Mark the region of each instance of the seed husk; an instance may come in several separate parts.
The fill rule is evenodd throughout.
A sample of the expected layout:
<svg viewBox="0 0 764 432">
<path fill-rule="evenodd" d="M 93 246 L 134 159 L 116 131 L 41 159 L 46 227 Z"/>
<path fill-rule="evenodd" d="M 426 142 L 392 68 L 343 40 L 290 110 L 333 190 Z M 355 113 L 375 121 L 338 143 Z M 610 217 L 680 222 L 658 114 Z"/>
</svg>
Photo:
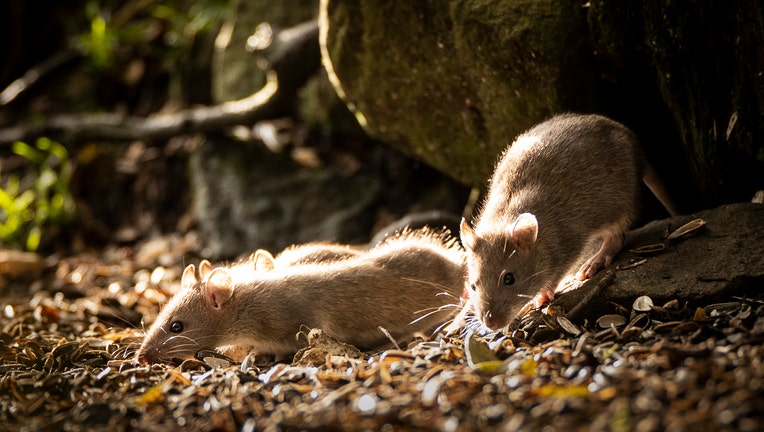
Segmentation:
<svg viewBox="0 0 764 432">
<path fill-rule="evenodd" d="M 652 311 L 653 303 L 652 299 L 648 296 L 641 296 L 634 300 L 632 307 L 636 312 L 647 312 Z"/>
<path fill-rule="evenodd" d="M 600 328 L 605 329 L 612 327 L 619 327 L 624 325 L 627 321 L 625 317 L 621 315 L 615 314 L 609 314 L 601 316 L 597 321 L 597 324 Z"/>
<path fill-rule="evenodd" d="M 667 240 L 676 240 L 682 238 L 687 238 L 695 235 L 705 228 L 706 224 L 705 220 L 697 218 L 683 225 L 671 233 L 667 238 Z"/>
</svg>

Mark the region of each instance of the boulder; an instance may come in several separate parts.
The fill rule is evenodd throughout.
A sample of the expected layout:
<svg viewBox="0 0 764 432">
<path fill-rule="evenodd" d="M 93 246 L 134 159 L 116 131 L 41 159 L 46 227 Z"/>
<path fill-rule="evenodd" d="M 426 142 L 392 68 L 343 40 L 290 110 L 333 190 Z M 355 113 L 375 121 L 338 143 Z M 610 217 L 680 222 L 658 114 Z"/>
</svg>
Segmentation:
<svg viewBox="0 0 764 432">
<path fill-rule="evenodd" d="M 558 111 L 593 109 L 593 72 L 590 66 L 591 53 L 587 46 L 586 15 L 580 4 L 562 0 L 448 1 L 389 2 L 332 0 L 322 2 L 320 42 L 324 64 L 338 93 L 370 136 L 393 145 L 468 184 L 483 185 L 500 153 L 515 136 L 533 124 Z"/>
<path fill-rule="evenodd" d="M 357 244 L 366 243 L 379 228 L 407 213 L 437 209 L 460 214 L 468 195 L 468 190 L 431 169 L 414 162 L 378 145 L 366 148 L 367 158 L 351 159 L 349 163 L 357 166 L 351 170 L 339 163 L 329 163 L 316 167 L 301 166 L 288 154 L 275 154 L 261 145 L 247 145 L 220 140 L 204 142 L 194 153 L 191 159 L 193 206 L 199 230 L 205 245 L 203 256 L 209 259 L 233 258 L 260 248 L 276 252 L 290 245 L 314 241 L 327 241 Z"/>
<path fill-rule="evenodd" d="M 630 309 L 635 299 L 644 295 L 649 296 L 657 307 L 671 300 L 686 302 L 704 302 L 728 299 L 733 295 L 748 299 L 760 295 L 764 289 L 764 205 L 757 203 L 736 203 L 688 215 L 654 221 L 629 233 L 623 248 L 609 268 L 577 286 L 568 286 L 563 294 L 558 294 L 556 302 L 578 319 L 587 318 L 592 319 L 613 309 L 613 303 Z M 694 219 L 702 219 L 706 224 L 692 237 L 667 240 L 667 235 Z M 664 249 L 645 255 L 646 246 L 664 245 Z"/>
<path fill-rule="evenodd" d="M 555 0 L 486 1 L 472 0 L 393 2 L 323 0 L 321 4 L 320 34 L 323 62 L 337 91 L 367 132 L 470 185 L 484 186 L 500 151 L 520 132 L 560 111 L 594 111 L 611 117 L 634 129 L 651 161 L 666 180 L 668 188 L 684 211 L 695 211 L 745 199 L 764 186 L 764 56 L 764 6 L 755 0 L 730 3 L 718 0 L 698 4 L 685 0 L 666 2 L 628 2 L 605 0 L 578 3 Z"/>
<path fill-rule="evenodd" d="M 675 160 L 678 153 L 687 161 L 686 191 L 694 195 L 699 207 L 706 208 L 726 202 L 744 201 L 764 186 L 764 85 L 764 4 L 755 0 L 732 2 L 715 0 L 699 3 L 686 0 L 667 2 L 625 2 L 609 0 L 593 0 L 589 14 L 593 45 L 598 61 L 597 66 L 609 85 L 608 91 L 620 100 L 620 111 L 637 123 L 638 132 L 656 131 L 650 138 L 664 143 L 655 160 L 663 155 Z M 640 123 L 635 120 L 651 111 L 667 112 L 658 119 Z M 667 173 L 678 163 L 665 163 Z M 682 182 L 681 175 L 672 176 L 674 182 Z"/>
</svg>

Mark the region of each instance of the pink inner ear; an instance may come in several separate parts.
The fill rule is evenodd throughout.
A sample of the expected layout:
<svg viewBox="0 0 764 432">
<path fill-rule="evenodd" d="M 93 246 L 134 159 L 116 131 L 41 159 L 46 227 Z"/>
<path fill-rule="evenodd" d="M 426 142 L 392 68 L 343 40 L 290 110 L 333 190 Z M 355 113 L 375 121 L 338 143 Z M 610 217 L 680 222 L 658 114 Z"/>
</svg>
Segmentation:
<svg viewBox="0 0 764 432">
<path fill-rule="evenodd" d="M 513 225 L 511 234 L 512 242 L 512 246 L 517 250 L 525 250 L 531 246 L 536 241 L 538 232 L 538 222 L 535 216 L 529 213 L 521 213 L 518 217 Z"/>
<path fill-rule="evenodd" d="M 223 306 L 231 297 L 233 293 L 233 286 L 231 277 L 227 270 L 223 268 L 215 268 L 209 275 L 204 285 L 204 295 L 205 299 L 210 306 L 217 309 Z"/>
<path fill-rule="evenodd" d="M 210 262 L 208 260 L 204 259 L 199 264 L 199 275 L 202 280 L 206 278 L 208 274 L 212 271 L 212 266 Z"/>
<path fill-rule="evenodd" d="M 477 236 L 474 231 L 465 218 L 462 218 L 460 226 L 460 236 L 463 246 L 468 249 L 474 250 L 477 242 Z"/>
<path fill-rule="evenodd" d="M 196 275 L 194 264 L 190 264 L 185 268 L 181 278 L 181 285 L 182 289 L 190 289 L 194 287 L 198 282 Z"/>
<path fill-rule="evenodd" d="M 267 271 L 275 269 L 274 258 L 271 253 L 266 250 L 262 249 L 258 249 L 254 254 L 254 270 L 263 270 Z"/>
</svg>

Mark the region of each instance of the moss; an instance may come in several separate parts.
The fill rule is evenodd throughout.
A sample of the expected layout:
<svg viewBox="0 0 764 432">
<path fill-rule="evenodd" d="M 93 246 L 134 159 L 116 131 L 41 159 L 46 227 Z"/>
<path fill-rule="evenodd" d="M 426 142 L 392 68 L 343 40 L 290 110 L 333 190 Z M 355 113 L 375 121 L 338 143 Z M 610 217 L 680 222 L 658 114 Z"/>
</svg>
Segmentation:
<svg viewBox="0 0 764 432">
<path fill-rule="evenodd" d="M 587 28 L 579 6 L 565 1 L 460 1 L 378 2 L 369 0 L 357 2 L 331 1 L 324 5 L 330 18 L 325 51 L 338 79 L 347 104 L 365 120 L 368 133 L 395 146 L 466 183 L 484 185 L 498 155 L 515 136 L 531 125 L 557 111 L 591 109 L 590 99 L 581 96 L 592 81 L 584 42 L 576 41 Z M 579 88 L 576 97 L 568 89 Z"/>
<path fill-rule="evenodd" d="M 764 169 L 760 157 L 764 143 L 764 50 L 764 6 L 755 0 L 737 2 L 685 0 L 633 2 L 591 0 L 588 8 L 578 3 L 559 0 L 469 0 L 393 2 L 325 0 L 329 14 L 324 62 L 333 65 L 347 105 L 365 122 L 366 131 L 468 184 L 483 185 L 499 153 L 516 134 L 553 113 L 564 111 L 598 111 L 634 127 L 654 165 L 671 180 L 669 187 L 691 209 L 748 198 L 755 188 L 764 188 Z"/>
</svg>

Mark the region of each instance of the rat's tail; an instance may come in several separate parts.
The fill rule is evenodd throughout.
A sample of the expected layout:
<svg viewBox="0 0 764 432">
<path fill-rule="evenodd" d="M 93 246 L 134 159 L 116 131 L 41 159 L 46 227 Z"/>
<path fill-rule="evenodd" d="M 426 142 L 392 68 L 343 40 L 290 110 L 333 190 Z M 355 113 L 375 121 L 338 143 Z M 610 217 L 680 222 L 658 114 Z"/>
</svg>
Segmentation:
<svg viewBox="0 0 764 432">
<path fill-rule="evenodd" d="M 681 214 L 680 212 L 671 198 L 662 180 L 651 164 L 645 161 L 644 163 L 643 180 L 646 185 L 671 215 L 672 216 L 676 216 Z"/>
</svg>

